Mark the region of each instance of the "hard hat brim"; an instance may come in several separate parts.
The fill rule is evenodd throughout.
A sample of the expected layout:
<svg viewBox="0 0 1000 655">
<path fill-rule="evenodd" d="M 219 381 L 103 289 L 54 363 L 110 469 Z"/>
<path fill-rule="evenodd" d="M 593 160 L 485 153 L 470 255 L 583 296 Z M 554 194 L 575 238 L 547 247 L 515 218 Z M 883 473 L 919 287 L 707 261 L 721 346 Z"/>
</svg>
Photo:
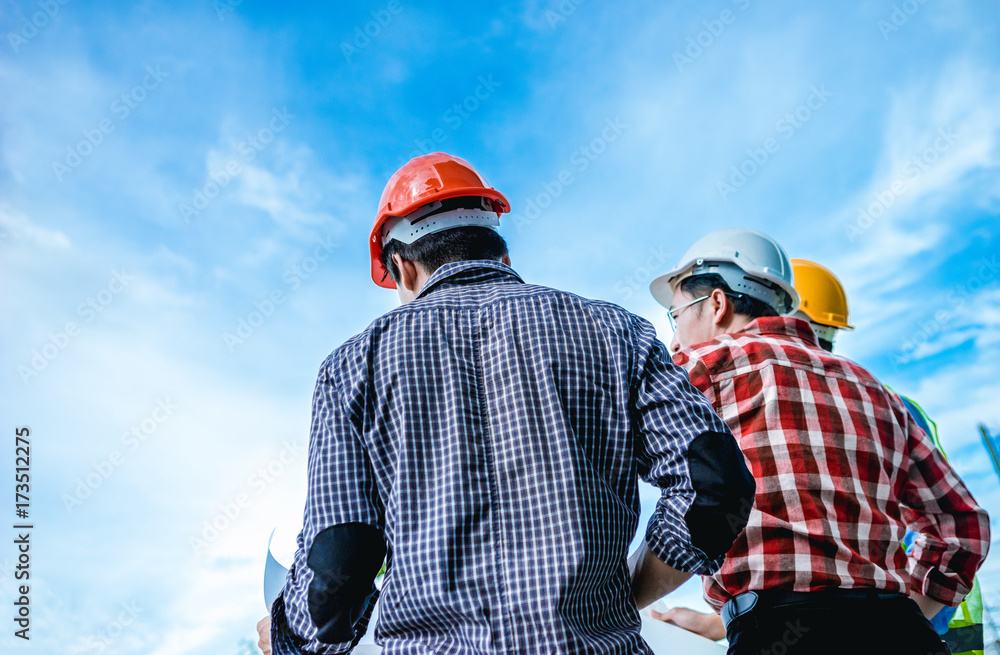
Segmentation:
<svg viewBox="0 0 1000 655">
<path fill-rule="evenodd" d="M 653 279 L 650 284 L 650 291 L 655 300 L 664 307 L 668 309 L 670 308 L 674 295 L 674 291 L 672 283 L 673 279 L 676 278 L 680 271 L 677 268 Z"/>
<path fill-rule="evenodd" d="M 843 319 L 826 314 L 818 314 L 809 310 L 808 308 L 800 308 L 801 311 L 807 315 L 812 322 L 822 325 L 839 329 L 854 330 L 855 328 Z"/>
</svg>

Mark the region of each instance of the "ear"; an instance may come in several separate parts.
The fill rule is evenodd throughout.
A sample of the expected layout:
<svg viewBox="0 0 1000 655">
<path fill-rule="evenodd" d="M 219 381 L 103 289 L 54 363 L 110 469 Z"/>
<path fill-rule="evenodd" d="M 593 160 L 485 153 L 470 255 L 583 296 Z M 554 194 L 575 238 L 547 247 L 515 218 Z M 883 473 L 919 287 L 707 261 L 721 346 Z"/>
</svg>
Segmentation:
<svg viewBox="0 0 1000 655">
<path fill-rule="evenodd" d="M 714 325 L 719 326 L 726 324 L 732 309 L 732 304 L 729 297 L 720 289 L 714 289 L 710 297 L 707 301 L 712 312 L 712 320 Z"/>
<path fill-rule="evenodd" d="M 509 257 L 506 253 L 501 259 L 500 262 L 509 267 L 511 266 L 511 262 Z"/>
<path fill-rule="evenodd" d="M 398 254 L 392 254 L 392 260 L 395 264 L 400 275 L 397 285 L 402 287 L 412 292 L 416 291 L 418 276 L 418 271 L 415 263 L 404 259 Z"/>
</svg>

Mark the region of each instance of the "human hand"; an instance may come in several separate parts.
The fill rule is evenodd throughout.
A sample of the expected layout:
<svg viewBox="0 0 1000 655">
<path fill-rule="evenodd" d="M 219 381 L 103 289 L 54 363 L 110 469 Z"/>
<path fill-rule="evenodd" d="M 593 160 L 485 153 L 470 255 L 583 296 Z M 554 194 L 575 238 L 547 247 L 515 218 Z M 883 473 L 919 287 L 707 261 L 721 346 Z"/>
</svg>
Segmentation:
<svg viewBox="0 0 1000 655">
<path fill-rule="evenodd" d="M 263 655 L 271 655 L 270 631 L 271 629 L 271 617 L 268 615 L 260 620 L 256 626 L 259 636 L 258 646 L 263 653 Z"/>
<path fill-rule="evenodd" d="M 721 616 L 713 613 L 709 614 L 699 612 L 683 607 L 676 607 L 662 613 L 651 609 L 651 617 L 672 624 L 713 641 L 717 641 L 726 637 L 726 631 Z"/>
<path fill-rule="evenodd" d="M 929 620 L 934 618 L 945 606 L 944 604 L 934 600 L 915 591 L 911 591 L 909 595 L 911 599 L 915 601 L 924 615 Z"/>
</svg>

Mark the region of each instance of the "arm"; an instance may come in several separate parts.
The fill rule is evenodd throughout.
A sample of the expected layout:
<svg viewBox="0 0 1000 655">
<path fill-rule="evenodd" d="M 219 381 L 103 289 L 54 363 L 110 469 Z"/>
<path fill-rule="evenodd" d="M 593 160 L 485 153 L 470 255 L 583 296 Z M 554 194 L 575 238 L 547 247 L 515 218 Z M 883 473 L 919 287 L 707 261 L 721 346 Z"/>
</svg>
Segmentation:
<svg viewBox="0 0 1000 655">
<path fill-rule="evenodd" d="M 634 583 L 638 602 L 647 604 L 679 584 L 679 574 L 712 574 L 720 567 L 726 553 L 745 526 L 753 499 L 755 485 L 741 452 L 726 424 L 719 418 L 703 394 L 692 386 L 685 371 L 671 361 L 663 344 L 654 338 L 637 387 L 635 408 L 638 458 L 640 475 L 661 489 L 661 496 L 647 529 L 644 547 L 650 551 L 648 556 L 638 552 L 636 556 L 648 565 L 636 568 Z"/>
<path fill-rule="evenodd" d="M 690 578 L 692 574 L 679 571 L 662 562 L 657 556 L 650 551 L 644 542 L 629 559 L 629 566 L 632 578 L 632 591 L 638 608 L 643 609 L 665 595 L 675 590 Z"/>
<path fill-rule="evenodd" d="M 974 576 L 988 552 L 990 536 L 989 520 L 985 511 L 979 506 L 930 438 L 909 416 L 901 403 L 895 414 L 902 417 L 907 434 L 908 469 L 901 500 L 903 515 L 909 529 L 918 533 L 907 563 L 912 582 L 911 595 L 925 613 L 933 616 L 943 605 L 957 606 L 971 589 Z"/>
<path fill-rule="evenodd" d="M 364 634 L 378 593 L 373 584 L 386 552 L 383 534 L 383 512 L 370 462 L 356 426 L 360 423 L 356 405 L 346 398 L 336 380 L 333 359 L 321 369 L 314 396 L 308 467 L 308 489 L 303 528 L 298 538 L 299 546 L 284 589 L 271 609 L 271 645 L 276 655 L 287 653 L 341 653 L 351 649 Z"/>
<path fill-rule="evenodd" d="M 936 448 L 947 458 L 938 438 L 936 425 L 916 402 L 902 395 L 898 395 L 907 410 L 911 420 L 930 437 Z M 918 605 L 928 619 L 932 619 L 946 606 L 915 591 L 911 591 L 909 595 Z M 911 532 L 907 534 L 916 534 Z"/>
<path fill-rule="evenodd" d="M 677 607 L 662 613 L 652 610 L 650 613 L 653 618 L 676 625 L 681 628 L 713 641 L 717 641 L 726 637 L 726 630 L 720 615 L 713 613 L 704 613 L 681 607 Z"/>
</svg>

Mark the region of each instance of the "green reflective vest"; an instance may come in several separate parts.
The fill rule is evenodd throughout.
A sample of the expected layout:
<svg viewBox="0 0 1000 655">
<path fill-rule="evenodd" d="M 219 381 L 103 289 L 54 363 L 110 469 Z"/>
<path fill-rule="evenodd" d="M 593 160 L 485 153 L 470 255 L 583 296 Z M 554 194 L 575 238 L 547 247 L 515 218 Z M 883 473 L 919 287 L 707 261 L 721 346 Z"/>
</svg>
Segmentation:
<svg viewBox="0 0 1000 655">
<path fill-rule="evenodd" d="M 984 655 L 984 633 L 982 617 L 982 598 L 978 579 L 974 579 L 972 589 L 948 624 L 948 630 L 942 637 L 954 655 Z M 931 438 L 941 453 L 947 458 L 938 438 L 936 425 L 916 402 L 904 396 L 900 396 L 910 413 L 920 426 Z"/>
</svg>

